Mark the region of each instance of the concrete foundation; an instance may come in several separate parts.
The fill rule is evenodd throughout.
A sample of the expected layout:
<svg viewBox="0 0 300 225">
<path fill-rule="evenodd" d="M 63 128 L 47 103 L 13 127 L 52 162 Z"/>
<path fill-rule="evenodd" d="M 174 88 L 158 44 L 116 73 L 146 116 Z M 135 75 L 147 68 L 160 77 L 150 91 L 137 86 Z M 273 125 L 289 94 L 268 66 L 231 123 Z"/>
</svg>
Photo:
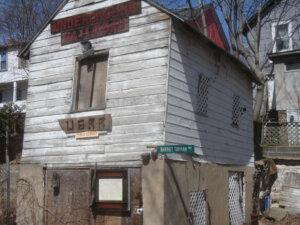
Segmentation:
<svg viewBox="0 0 300 225">
<path fill-rule="evenodd" d="M 31 164 L 29 165 L 20 165 L 19 173 L 19 177 L 17 187 L 17 216 L 16 223 L 18 224 L 39 225 L 44 224 L 43 211 L 44 213 L 44 177 L 43 168 L 39 165 Z"/>
</svg>

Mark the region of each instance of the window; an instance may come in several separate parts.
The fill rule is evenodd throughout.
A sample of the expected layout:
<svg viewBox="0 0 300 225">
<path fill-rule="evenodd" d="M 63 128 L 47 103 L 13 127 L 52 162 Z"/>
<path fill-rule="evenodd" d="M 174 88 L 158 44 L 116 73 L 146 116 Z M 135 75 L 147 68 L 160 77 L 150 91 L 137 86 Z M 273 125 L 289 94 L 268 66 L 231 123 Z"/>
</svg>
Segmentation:
<svg viewBox="0 0 300 225">
<path fill-rule="evenodd" d="M 1 99 L 0 103 L 14 102 L 13 101 L 13 83 L 3 83 L 0 85 Z"/>
<path fill-rule="evenodd" d="M 292 43 L 291 32 L 292 26 L 291 28 L 291 23 L 287 22 L 282 22 L 277 25 L 277 23 L 272 24 L 272 39 L 273 41 L 275 37 L 275 42 L 273 48 L 273 52 L 278 52 L 283 51 L 292 50 Z"/>
<path fill-rule="evenodd" d="M 6 51 L 2 51 L 1 53 L 0 51 L 1 57 L 1 70 L 7 70 L 7 55 Z"/>
<path fill-rule="evenodd" d="M 239 121 L 240 117 L 242 114 L 242 112 L 240 100 L 240 96 L 236 95 L 233 96 L 232 114 L 232 125 L 239 126 Z"/>
<path fill-rule="evenodd" d="M 200 74 L 199 76 L 198 87 L 198 98 L 197 109 L 197 113 L 205 115 L 207 115 L 208 105 L 208 92 L 209 82 L 209 78 L 206 77 Z"/>
<path fill-rule="evenodd" d="M 298 62 L 294 63 L 287 63 L 285 64 L 286 68 L 286 71 L 299 70 L 300 70 L 300 63 Z"/>
<path fill-rule="evenodd" d="M 17 94 L 16 99 L 17 101 L 21 101 L 26 100 L 27 96 L 27 91 L 28 81 L 21 81 L 17 82 Z"/>
<path fill-rule="evenodd" d="M 190 192 L 190 215 L 193 223 L 191 224 L 200 225 L 205 225 L 206 223 L 206 194 L 205 190 L 201 191 L 201 190 L 197 191 Z"/>
<path fill-rule="evenodd" d="M 76 65 L 76 74 L 74 82 L 72 108 L 72 110 L 77 111 L 89 110 L 96 109 L 104 109 L 106 105 L 105 96 L 106 89 L 107 71 L 107 65 L 108 55 L 95 55 L 88 57 L 81 60 L 77 60 Z"/>
<path fill-rule="evenodd" d="M 230 223 L 232 225 L 237 225 L 244 224 L 245 216 L 245 180 L 244 173 L 239 171 L 229 171 L 228 178 L 228 200 Z"/>
<path fill-rule="evenodd" d="M 101 211 L 106 210 L 121 211 L 125 211 L 129 210 L 129 205 L 128 196 L 129 198 L 128 174 L 127 170 L 105 170 L 97 171 L 97 175 L 96 190 L 95 197 L 96 195 L 95 204 L 96 209 Z"/>
</svg>

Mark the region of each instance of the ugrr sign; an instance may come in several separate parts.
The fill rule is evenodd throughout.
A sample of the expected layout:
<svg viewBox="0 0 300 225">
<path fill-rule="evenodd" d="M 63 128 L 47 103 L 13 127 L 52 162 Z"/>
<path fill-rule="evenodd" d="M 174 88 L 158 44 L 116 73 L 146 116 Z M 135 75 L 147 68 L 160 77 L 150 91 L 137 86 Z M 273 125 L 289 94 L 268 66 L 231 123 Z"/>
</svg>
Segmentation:
<svg viewBox="0 0 300 225">
<path fill-rule="evenodd" d="M 61 33 L 61 41 L 62 45 L 70 44 L 76 42 L 82 41 L 104 36 L 125 32 L 129 30 L 129 16 L 139 14 L 141 13 L 141 0 L 134 0 L 100 9 L 87 13 L 86 13 L 51 21 L 51 34 Z"/>
</svg>

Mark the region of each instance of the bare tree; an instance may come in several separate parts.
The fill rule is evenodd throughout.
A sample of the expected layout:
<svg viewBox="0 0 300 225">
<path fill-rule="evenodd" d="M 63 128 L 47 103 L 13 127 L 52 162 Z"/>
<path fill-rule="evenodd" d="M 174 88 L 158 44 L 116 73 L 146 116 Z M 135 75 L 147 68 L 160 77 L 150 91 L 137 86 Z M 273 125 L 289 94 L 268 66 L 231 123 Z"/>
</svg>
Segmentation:
<svg viewBox="0 0 300 225">
<path fill-rule="evenodd" d="M 223 26 L 225 31 L 228 31 L 229 41 L 232 49 L 232 53 L 235 57 L 244 61 L 247 63 L 251 71 L 260 79 L 262 84 L 256 86 L 255 90 L 254 121 L 261 121 L 261 110 L 263 105 L 265 84 L 266 67 L 272 67 L 268 59 L 268 53 L 272 52 L 276 40 L 277 32 L 276 30 L 275 36 L 262 51 L 261 38 L 262 29 L 266 23 L 270 23 L 270 18 L 264 13 L 265 5 L 271 2 L 275 4 L 280 4 L 280 11 L 276 17 L 277 18 L 272 18 L 272 23 L 277 23 L 277 26 L 283 20 L 292 20 L 296 15 L 289 15 L 290 10 L 295 7 L 300 8 L 296 1 L 292 0 L 271 1 L 263 0 L 207 0 L 205 1 L 198 1 L 198 7 L 202 8 L 203 4 L 212 3 L 223 18 L 224 22 Z M 186 0 L 177 1 L 173 0 L 157 0 L 162 4 L 170 8 L 179 7 L 184 7 L 188 6 L 192 12 L 195 6 L 192 4 L 196 1 Z M 198 28 L 201 33 L 201 29 L 198 26 Z M 202 10 L 202 18 L 204 17 Z M 191 13 L 193 19 L 193 13 Z"/>
<path fill-rule="evenodd" d="M 19 43 L 25 42 L 30 40 L 32 36 L 36 33 L 41 26 L 50 16 L 60 3 L 62 0 L 11 0 L 7 1 L 0 1 L 0 30 L 2 42 L 1 44 L 7 44 L 9 40 L 11 41 L 15 41 Z"/>
<path fill-rule="evenodd" d="M 267 15 L 263 15 L 265 5 L 268 1 L 260 0 L 253 0 L 249 1 L 243 0 L 240 1 L 236 0 L 214 0 L 214 3 L 222 13 L 228 29 L 229 38 L 233 53 L 237 58 L 244 59 L 247 63 L 251 71 L 261 80 L 262 84 L 257 86 L 256 90 L 254 110 L 254 121 L 260 121 L 261 109 L 263 104 L 265 83 L 265 68 L 270 66 L 267 54 L 271 52 L 275 43 L 278 31 L 276 30 L 275 38 L 270 39 L 268 46 L 262 50 L 261 47 L 261 39 L 262 29 L 266 23 L 270 23 L 270 21 Z M 291 1 L 287 0 L 280 1 L 280 11 L 275 19 L 273 17 L 272 23 L 276 23 L 278 25 L 282 19 L 286 17 L 291 9 Z"/>
</svg>

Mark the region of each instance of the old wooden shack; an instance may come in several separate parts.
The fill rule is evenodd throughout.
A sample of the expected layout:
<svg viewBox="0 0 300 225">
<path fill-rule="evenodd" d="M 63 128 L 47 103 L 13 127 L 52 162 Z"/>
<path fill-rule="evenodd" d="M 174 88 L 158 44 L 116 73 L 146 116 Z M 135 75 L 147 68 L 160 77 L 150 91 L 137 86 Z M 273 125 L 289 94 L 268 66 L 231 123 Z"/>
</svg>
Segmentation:
<svg viewBox="0 0 300 225">
<path fill-rule="evenodd" d="M 259 82 L 253 74 L 239 61 L 195 30 L 178 16 L 149 0 L 65 0 L 41 30 L 23 50 L 19 56 L 30 58 L 27 109 L 18 199 L 17 223 L 22 225 L 25 220 L 30 224 L 99 224 L 103 225 L 130 224 L 158 225 L 211 224 L 241 224 L 250 220 L 251 205 L 252 175 L 254 167 L 252 108 L 252 82 Z M 155 154 L 156 146 L 194 145 L 194 153 Z"/>
</svg>

